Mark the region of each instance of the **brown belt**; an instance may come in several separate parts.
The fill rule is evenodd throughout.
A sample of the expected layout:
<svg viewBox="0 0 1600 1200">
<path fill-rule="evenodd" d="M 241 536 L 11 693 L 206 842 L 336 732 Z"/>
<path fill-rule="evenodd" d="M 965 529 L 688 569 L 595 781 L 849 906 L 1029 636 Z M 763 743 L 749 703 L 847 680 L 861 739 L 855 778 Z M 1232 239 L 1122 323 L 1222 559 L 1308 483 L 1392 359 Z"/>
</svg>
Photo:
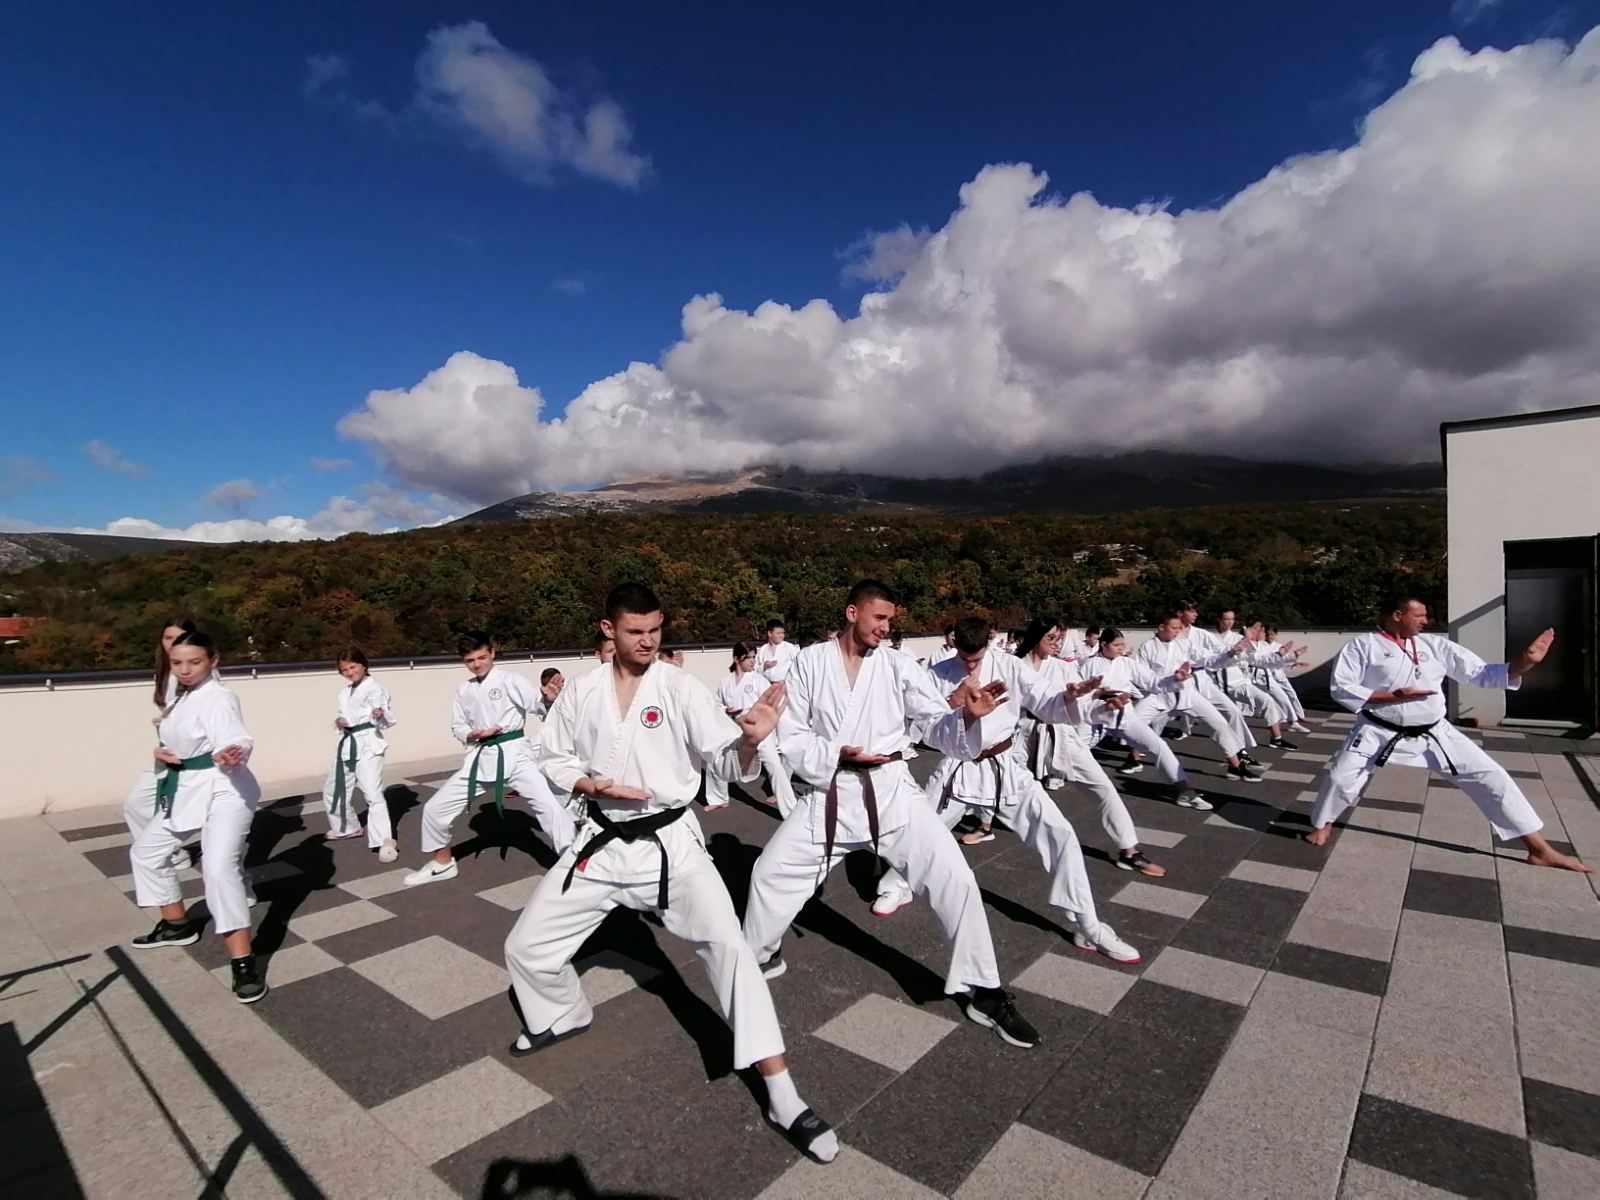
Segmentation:
<svg viewBox="0 0 1600 1200">
<path fill-rule="evenodd" d="M 826 791 L 824 811 L 825 836 L 824 887 L 827 870 L 831 867 L 838 817 L 838 780 L 840 773 L 847 771 L 858 773 L 861 777 L 862 797 L 874 853 L 878 855 L 879 837 L 879 816 L 872 773 L 877 766 L 903 761 L 903 752 L 897 752 L 887 757 L 885 764 L 856 763 L 840 761 Z"/>
<path fill-rule="evenodd" d="M 976 762 L 995 761 L 995 803 L 998 808 L 1003 788 L 1003 765 L 996 760 L 1010 750 L 1014 739 L 1010 737 L 985 749 L 971 761 Z M 942 813 L 948 806 L 953 797 L 954 784 L 959 773 L 961 764 L 951 773 L 943 790 L 937 811 Z"/>
</svg>

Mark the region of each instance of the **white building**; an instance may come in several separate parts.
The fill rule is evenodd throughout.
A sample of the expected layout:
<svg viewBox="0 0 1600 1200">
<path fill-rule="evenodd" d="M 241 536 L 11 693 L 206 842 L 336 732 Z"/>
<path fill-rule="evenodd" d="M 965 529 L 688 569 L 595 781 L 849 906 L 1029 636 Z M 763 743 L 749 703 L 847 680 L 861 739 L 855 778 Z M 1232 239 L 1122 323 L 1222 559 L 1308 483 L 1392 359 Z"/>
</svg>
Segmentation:
<svg viewBox="0 0 1600 1200">
<path fill-rule="evenodd" d="M 1452 698 L 1452 715 L 1485 726 L 1513 720 L 1594 727 L 1597 722 L 1596 647 L 1597 642 L 1596 557 L 1600 518 L 1600 405 L 1441 424 L 1441 438 L 1447 485 L 1448 623 L 1451 635 L 1489 661 L 1506 661 L 1546 627 L 1555 627 L 1557 639 L 1550 658 L 1514 693 L 1459 687 Z"/>
</svg>

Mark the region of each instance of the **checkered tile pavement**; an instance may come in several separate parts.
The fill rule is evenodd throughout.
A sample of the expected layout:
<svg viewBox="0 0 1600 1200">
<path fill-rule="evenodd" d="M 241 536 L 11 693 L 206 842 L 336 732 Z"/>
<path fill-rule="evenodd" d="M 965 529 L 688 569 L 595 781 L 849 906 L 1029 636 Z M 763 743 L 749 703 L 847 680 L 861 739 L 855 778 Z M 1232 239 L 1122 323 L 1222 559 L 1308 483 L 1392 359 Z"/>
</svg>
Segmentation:
<svg viewBox="0 0 1600 1200">
<path fill-rule="evenodd" d="M 1175 809 L 1144 776 L 1121 781 L 1147 852 L 1170 871 L 1157 881 L 1115 870 L 1091 804 L 1070 790 L 1056 795 L 1083 839 L 1102 916 L 1145 954 L 1133 968 L 1074 951 L 1047 902 L 1048 879 L 1009 836 L 967 851 L 984 890 L 1002 973 L 1045 1038 L 1032 1053 L 1006 1047 L 942 995 L 943 940 L 925 904 L 873 918 L 873 862 L 858 854 L 803 913 L 785 948 L 792 969 L 772 986 L 802 1093 L 837 1126 L 847 1150 L 827 1169 L 801 1161 L 763 1126 L 751 1086 L 730 1071 L 730 1040 L 690 947 L 631 912 L 608 917 L 577 963 L 598 1012 L 593 1032 L 528 1059 L 513 1059 L 501 942 L 551 854 L 520 811 L 473 810 L 456 881 L 405 891 L 399 878 L 418 856 L 382 866 L 360 839 L 327 843 L 316 797 L 282 799 L 257 814 L 248 857 L 259 896 L 256 939 L 273 991 L 240 1018 L 264 1020 L 464 1196 L 575 1194 L 671 1196 L 1340 1196 L 1600 1196 L 1600 905 L 1592 878 L 1532 869 L 1493 845 L 1486 822 L 1447 779 L 1387 768 L 1326 852 L 1300 841 L 1317 770 L 1349 724 L 1347 715 L 1316 714 L 1298 752 L 1259 754 L 1274 769 L 1261 785 L 1226 782 L 1212 744 L 1194 736 L 1175 745 L 1217 811 Z M 1547 820 L 1547 835 L 1600 862 L 1600 760 L 1569 753 L 1573 744 L 1497 731 L 1481 735 Z M 731 809 L 699 815 L 716 860 L 740 906 L 751 865 L 776 819 L 758 798 L 735 791 Z M 63 833 L 105 875 L 127 881 L 126 831 L 113 824 Z M 390 787 L 402 847 L 415 847 L 418 802 L 441 775 Z M 206 938 L 190 952 L 227 981 L 220 939 Z"/>
</svg>

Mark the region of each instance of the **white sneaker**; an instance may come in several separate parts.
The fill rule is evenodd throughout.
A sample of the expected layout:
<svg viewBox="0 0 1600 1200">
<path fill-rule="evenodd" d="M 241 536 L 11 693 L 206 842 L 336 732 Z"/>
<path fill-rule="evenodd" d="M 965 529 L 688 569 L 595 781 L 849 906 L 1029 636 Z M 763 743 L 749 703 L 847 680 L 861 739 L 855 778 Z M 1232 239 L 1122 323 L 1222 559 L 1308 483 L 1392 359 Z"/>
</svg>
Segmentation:
<svg viewBox="0 0 1600 1200">
<path fill-rule="evenodd" d="M 1114 961 L 1127 964 L 1138 964 L 1141 960 L 1141 955 L 1132 945 L 1120 939 L 1108 924 L 1100 922 L 1092 936 L 1079 930 L 1074 932 L 1072 940 L 1079 949 L 1102 954 Z"/>
<path fill-rule="evenodd" d="M 350 830 L 342 833 L 334 832 L 330 826 L 330 831 L 324 835 L 325 840 L 345 840 L 365 835 L 365 830 L 358 824 Z"/>
<path fill-rule="evenodd" d="M 903 760 L 908 761 L 915 759 L 919 757 L 919 753 L 914 746 L 908 746 L 902 753 Z"/>
<path fill-rule="evenodd" d="M 873 914 L 879 917 L 891 916 L 905 906 L 911 903 L 914 897 L 909 889 L 896 887 L 877 896 L 871 907 Z"/>
<path fill-rule="evenodd" d="M 247 889 L 247 907 L 253 908 L 258 905 L 259 899 L 252 889 Z"/>
<path fill-rule="evenodd" d="M 431 860 L 422 867 L 405 875 L 402 880 L 404 887 L 414 887 L 438 881 L 443 881 L 455 878 L 458 872 L 458 862 L 453 859 L 447 864 L 441 865 Z"/>
<path fill-rule="evenodd" d="M 398 855 L 396 842 L 392 839 L 383 842 L 378 852 L 378 858 L 381 863 L 391 863 L 397 860 Z"/>
<path fill-rule="evenodd" d="M 1049 777 L 1045 782 L 1045 786 L 1047 790 L 1058 790 L 1066 786 L 1066 781 L 1059 777 Z"/>
<path fill-rule="evenodd" d="M 706 811 L 714 811 L 729 807 L 731 800 L 722 800 L 720 801 L 706 801 L 705 806 Z"/>
<path fill-rule="evenodd" d="M 1292 731 L 1301 734 L 1308 734 L 1312 732 L 1311 728 L 1300 722 L 1297 721 L 1292 723 L 1290 727 Z"/>
</svg>

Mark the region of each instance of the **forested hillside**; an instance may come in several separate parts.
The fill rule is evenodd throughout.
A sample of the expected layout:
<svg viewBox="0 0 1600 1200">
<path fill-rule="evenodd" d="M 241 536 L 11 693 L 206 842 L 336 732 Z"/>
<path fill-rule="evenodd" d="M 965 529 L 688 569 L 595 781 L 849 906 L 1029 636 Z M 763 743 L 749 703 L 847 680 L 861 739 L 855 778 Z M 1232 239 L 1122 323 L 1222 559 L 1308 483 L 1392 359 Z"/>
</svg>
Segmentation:
<svg viewBox="0 0 1600 1200">
<path fill-rule="evenodd" d="M 881 577 L 903 592 L 906 632 L 933 631 L 954 616 L 976 610 L 1012 625 L 1041 610 L 1083 622 L 1148 622 L 1180 595 L 1192 594 L 1205 606 L 1227 605 L 1293 626 L 1368 622 L 1381 594 L 1403 574 L 1425 595 L 1443 595 L 1443 502 L 1433 499 L 1196 508 L 1076 516 L 1020 514 L 993 517 L 830 515 L 592 515 L 563 520 L 348 536 L 334 542 L 238 544 L 92 563 L 61 563 L 34 568 L 4 580 L 0 611 L 46 619 L 29 641 L 0 649 L 0 673 L 145 666 L 156 626 L 172 613 L 192 613 L 216 635 L 231 662 L 325 659 L 353 640 L 375 655 L 444 653 L 462 628 L 487 626 L 508 646 L 527 649 L 587 646 L 604 592 L 616 581 L 636 578 L 656 585 L 669 608 L 671 640 L 685 642 L 751 637 L 775 613 L 787 618 L 795 635 L 820 632 L 838 621 L 844 587 L 861 574 Z"/>
</svg>

